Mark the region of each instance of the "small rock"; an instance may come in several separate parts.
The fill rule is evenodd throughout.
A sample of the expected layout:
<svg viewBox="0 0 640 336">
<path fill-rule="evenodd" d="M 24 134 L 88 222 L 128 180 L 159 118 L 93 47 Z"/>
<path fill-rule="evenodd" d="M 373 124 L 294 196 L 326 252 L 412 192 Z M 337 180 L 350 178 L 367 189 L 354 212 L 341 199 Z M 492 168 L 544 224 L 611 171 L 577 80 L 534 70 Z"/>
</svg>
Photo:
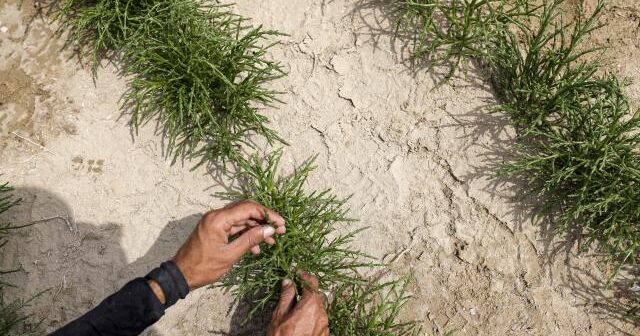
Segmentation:
<svg viewBox="0 0 640 336">
<path fill-rule="evenodd" d="M 8 27 L 4 26 L 0 27 L 0 32 L 5 33 L 9 32 L 8 31 Z"/>
</svg>

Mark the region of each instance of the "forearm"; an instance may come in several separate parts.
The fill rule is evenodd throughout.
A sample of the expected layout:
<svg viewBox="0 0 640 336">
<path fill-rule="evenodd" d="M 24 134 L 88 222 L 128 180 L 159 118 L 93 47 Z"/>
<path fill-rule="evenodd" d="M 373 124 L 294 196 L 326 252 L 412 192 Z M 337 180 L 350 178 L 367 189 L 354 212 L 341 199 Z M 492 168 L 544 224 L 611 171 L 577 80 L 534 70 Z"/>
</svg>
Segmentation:
<svg viewBox="0 0 640 336">
<path fill-rule="evenodd" d="M 54 336 L 79 335 L 119 336 L 138 335 L 148 327 L 157 321 L 163 316 L 166 309 L 172 305 L 179 299 L 185 297 L 188 292 L 186 282 L 175 264 L 168 262 L 153 271 L 145 278 L 138 278 L 128 283 L 119 291 L 108 297 L 95 308 L 79 318 L 53 333 Z"/>
</svg>

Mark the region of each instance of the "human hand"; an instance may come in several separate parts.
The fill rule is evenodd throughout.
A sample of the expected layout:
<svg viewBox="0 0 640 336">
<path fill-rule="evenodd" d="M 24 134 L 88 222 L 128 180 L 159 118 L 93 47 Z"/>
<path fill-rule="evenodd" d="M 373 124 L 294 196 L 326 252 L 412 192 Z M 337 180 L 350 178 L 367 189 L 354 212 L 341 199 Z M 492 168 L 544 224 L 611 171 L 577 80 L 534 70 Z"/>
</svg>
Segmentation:
<svg viewBox="0 0 640 336">
<path fill-rule="evenodd" d="M 267 331 L 267 336 L 329 336 L 328 319 L 325 308 L 326 299 L 324 295 L 318 292 L 318 282 L 317 278 L 306 273 L 300 273 L 300 277 L 306 283 L 302 290 L 302 297 L 299 302 L 295 302 L 296 291 L 291 281 L 287 279 L 283 281 L 281 296 L 278 304 L 273 314 L 271 323 Z"/>
<path fill-rule="evenodd" d="M 213 210 L 205 214 L 195 229 L 173 258 L 174 263 L 178 266 L 191 290 L 213 283 L 223 276 L 246 252 L 250 251 L 254 254 L 258 254 L 260 250 L 259 244 L 264 242 L 271 245 L 275 244 L 274 234 L 284 234 L 286 230 L 284 219 L 278 214 L 253 201 L 246 200 L 237 203 L 233 203 L 221 209 Z M 230 237 L 238 237 L 234 240 L 229 242 Z"/>
</svg>

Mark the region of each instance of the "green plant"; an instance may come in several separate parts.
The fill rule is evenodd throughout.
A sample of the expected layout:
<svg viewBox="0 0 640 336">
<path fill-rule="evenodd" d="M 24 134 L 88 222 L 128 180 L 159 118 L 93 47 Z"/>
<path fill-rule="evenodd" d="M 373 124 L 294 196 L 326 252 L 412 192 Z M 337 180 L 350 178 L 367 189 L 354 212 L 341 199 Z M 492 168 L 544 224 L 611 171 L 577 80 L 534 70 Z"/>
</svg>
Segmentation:
<svg viewBox="0 0 640 336">
<path fill-rule="evenodd" d="M 125 49 L 126 58 L 129 62 L 125 70 L 135 78 L 130 83 L 130 89 L 125 97 L 125 104 L 132 112 L 132 121 L 135 128 L 157 116 L 163 126 L 168 148 L 175 154 L 174 160 L 179 157 L 198 158 L 202 164 L 220 159 L 234 159 L 240 155 L 240 145 L 250 145 L 249 134 L 256 134 L 270 142 L 284 142 L 275 132 L 267 127 L 268 119 L 258 111 L 256 104 L 269 104 L 277 101 L 277 92 L 266 88 L 266 84 L 284 75 L 279 63 L 266 60 L 266 54 L 272 44 L 263 45 L 269 37 L 276 36 L 277 32 L 245 27 L 246 19 L 228 12 L 225 7 L 204 5 L 193 1 L 172 0 L 161 2 L 151 7 L 140 20 L 142 24 Z"/>
<path fill-rule="evenodd" d="M 252 199 L 281 214 L 287 223 L 287 233 L 277 239 L 277 245 L 263 247 L 259 256 L 245 256 L 219 284 L 223 287 L 233 287 L 233 292 L 236 296 L 253 298 L 255 306 L 246 317 L 245 321 L 278 299 L 281 281 L 287 277 L 299 285 L 304 285 L 297 275 L 298 271 L 305 271 L 318 276 L 321 290 L 331 291 L 334 298 L 328 308 L 331 334 L 338 336 L 364 335 L 369 336 L 417 335 L 420 329 L 416 323 L 398 323 L 400 311 L 411 297 L 406 294 L 409 278 L 381 283 L 374 279 L 366 279 L 359 275 L 358 270 L 367 270 L 379 265 L 372 262 L 368 256 L 351 248 L 349 244 L 362 229 L 348 229 L 353 220 L 346 215 L 345 200 L 332 195 L 330 190 L 316 191 L 306 191 L 304 187 L 309 174 L 314 170 L 313 159 L 308 160 L 287 177 L 278 177 L 278 167 L 282 152 L 275 152 L 262 157 L 253 154 L 248 160 L 240 161 L 238 179 L 242 183 L 239 191 L 221 194 L 226 198 L 233 200 Z M 347 233 L 337 233 L 346 229 Z"/>
<path fill-rule="evenodd" d="M 528 0 L 515 0 L 511 1 L 499 0 L 398 0 L 396 4 L 399 15 L 398 30 L 407 30 L 415 41 L 412 50 L 413 57 L 419 63 L 426 64 L 431 68 L 436 65 L 449 64 L 449 71 L 446 77 L 451 77 L 458 68 L 466 68 L 470 59 L 487 59 L 492 57 L 492 39 L 509 29 L 510 25 L 522 26 L 527 17 L 532 15 L 535 9 L 531 7 Z"/>
<path fill-rule="evenodd" d="M 234 200 L 245 199 L 252 199 L 282 215 L 287 224 L 287 234 L 277 238 L 277 245 L 264 247 L 259 257 L 245 256 L 222 281 L 221 286 L 234 286 L 234 292 L 237 296 L 252 295 L 258 298 L 255 306 L 250 315 L 261 309 L 269 302 L 277 299 L 281 281 L 286 278 L 298 281 L 297 271 L 306 271 L 312 273 L 318 277 L 321 289 L 326 289 L 335 284 L 352 284 L 361 282 L 355 271 L 359 268 L 373 265 L 372 263 L 359 260 L 368 256 L 349 248 L 349 244 L 360 230 L 350 230 L 345 234 L 336 234 L 336 229 L 354 222 L 346 216 L 345 201 L 330 194 L 330 190 L 308 192 L 303 189 L 310 172 L 314 169 L 312 160 L 307 161 L 289 177 L 278 177 L 277 173 L 281 152 L 275 152 L 263 158 L 253 154 L 248 160 L 239 162 L 241 170 L 238 177 L 242 184 L 241 191 L 222 194 L 226 198 Z"/>
<path fill-rule="evenodd" d="M 496 58 L 503 61 L 491 63 L 495 86 L 502 101 L 499 110 L 507 113 L 519 128 L 525 144 L 519 152 L 519 158 L 505 167 L 503 173 L 520 176 L 527 179 L 532 186 L 538 186 L 540 193 L 550 196 L 547 208 L 555 209 L 563 207 L 559 220 L 559 229 L 565 231 L 579 225 L 588 237 L 586 246 L 593 241 L 611 259 L 620 264 L 635 261 L 635 255 L 640 247 L 640 232 L 636 229 L 640 219 L 640 191 L 636 187 L 640 182 L 640 157 L 637 151 L 640 140 L 640 113 L 631 110 L 627 97 L 623 93 L 623 83 L 613 76 L 597 76 L 601 63 L 593 52 L 598 49 L 584 49 L 580 44 L 587 35 L 599 27 L 597 17 L 605 5 L 601 0 L 590 18 L 576 17 L 574 22 L 567 24 L 559 16 L 556 4 L 546 5 L 539 17 L 539 27 L 536 31 L 523 30 L 524 42 L 517 42 L 514 35 L 506 35 L 500 42 Z"/>
<path fill-rule="evenodd" d="M 589 114 L 589 110 L 585 108 L 584 103 L 593 99 L 607 101 L 607 95 L 621 96 L 620 87 L 614 77 L 602 77 L 595 75 L 602 65 L 596 52 L 601 48 L 586 48 L 581 44 L 587 36 L 601 27 L 596 21 L 604 6 L 604 2 L 600 2 L 592 14 L 585 18 L 582 12 L 577 12 L 573 22 L 569 23 L 565 22 L 558 7 L 561 2 L 552 2 L 543 6 L 534 18 L 530 18 L 536 29 L 523 25 L 513 30 L 505 30 L 499 35 L 494 36 L 491 45 L 493 56 L 487 59 L 492 82 L 500 101 L 500 109 L 511 117 L 518 129 L 524 133 L 530 130 L 546 131 L 558 124 L 566 127 L 565 120 L 558 118 L 567 114 L 580 115 Z"/>
<path fill-rule="evenodd" d="M 0 214 L 4 213 L 16 205 L 20 202 L 20 200 L 12 196 L 10 192 L 13 190 L 8 184 L 9 183 L 0 184 Z M 9 233 L 14 227 L 11 223 L 0 223 L 0 248 L 6 244 L 6 239 Z"/>
<path fill-rule="evenodd" d="M 202 0 L 160 0 L 156 1 L 110 0 L 65 0 L 56 18 L 70 34 L 69 41 L 92 54 L 94 69 L 103 58 L 119 59 L 123 73 L 131 78 L 128 92 L 124 96 L 123 109 L 131 113 L 133 127 L 137 130 L 139 126 L 157 117 L 166 140 L 166 154 L 173 157 L 173 162 L 180 158 L 195 159 L 201 164 L 232 161 L 241 156 L 242 146 L 252 146 L 252 136 L 259 136 L 270 144 L 285 141 L 267 126 L 268 118 L 258 111 L 261 106 L 278 102 L 277 92 L 266 87 L 270 82 L 284 75 L 281 64 L 268 60 L 267 52 L 275 43 L 270 40 L 280 33 L 248 26 L 247 19 L 230 12 L 226 6 L 209 4 Z"/>
<path fill-rule="evenodd" d="M 139 16 L 155 1 L 149 0 L 63 0 L 58 12 L 53 18 L 65 28 L 60 32 L 69 34 L 68 42 L 75 45 L 85 52 L 90 52 L 94 73 L 102 59 L 117 57 L 131 36 L 139 27 Z"/>
<path fill-rule="evenodd" d="M 407 293 L 407 288 L 410 283 L 410 278 L 406 278 L 382 283 L 374 279 L 363 280 L 362 283 L 340 284 L 333 290 L 334 298 L 327 309 L 330 321 L 330 334 L 340 336 L 360 335 L 365 336 L 390 336 L 394 335 L 411 336 L 418 336 L 422 330 L 416 322 L 399 323 L 399 315 L 406 304 L 411 298 Z"/>
</svg>

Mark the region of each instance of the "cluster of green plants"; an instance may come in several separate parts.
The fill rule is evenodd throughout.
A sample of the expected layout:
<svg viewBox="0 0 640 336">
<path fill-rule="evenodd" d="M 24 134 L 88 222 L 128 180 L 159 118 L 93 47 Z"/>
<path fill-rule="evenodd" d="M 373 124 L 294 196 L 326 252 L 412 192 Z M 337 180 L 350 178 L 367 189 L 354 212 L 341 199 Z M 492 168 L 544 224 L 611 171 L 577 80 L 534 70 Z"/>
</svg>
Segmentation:
<svg viewBox="0 0 640 336">
<path fill-rule="evenodd" d="M 25 329 L 24 323 L 28 321 L 31 317 L 23 310 L 30 302 L 20 299 L 12 300 L 8 300 L 5 296 L 5 291 L 7 287 L 13 287 L 13 285 L 3 279 L 5 275 L 17 271 L 15 270 L 0 270 L 0 335 L 31 335 L 37 333 L 28 331 L 30 328 Z M 11 195 L 12 188 L 6 183 L 0 185 L 0 216 L 4 213 L 19 203 L 21 201 Z M 11 223 L 0 221 L 0 258 L 2 258 L 3 247 L 7 244 L 10 233 L 19 228 Z"/>
<path fill-rule="evenodd" d="M 563 10 L 563 0 L 546 0 L 537 6 L 516 0 L 399 0 L 397 4 L 401 14 L 400 28 L 416 32 L 415 57 L 437 64 L 451 61 L 451 74 L 472 60 L 478 62 L 488 74 L 500 103 L 490 111 L 508 115 L 517 131 L 517 145 L 514 149 L 515 159 L 504 164 L 496 176 L 514 178 L 526 182 L 532 193 L 545 202 L 537 211 L 544 216 L 551 214 L 556 232 L 570 236 L 577 232 L 582 239 L 584 248 L 595 248 L 616 268 L 636 264 L 640 245 L 640 157 L 637 147 L 640 142 L 640 114 L 631 108 L 624 89 L 627 82 L 607 73 L 601 49 L 584 42 L 590 34 L 603 26 L 597 21 L 607 2 L 600 0 L 589 15 L 581 7 L 571 14 Z"/>
<path fill-rule="evenodd" d="M 278 172 L 279 151 L 264 155 L 247 153 L 254 148 L 252 138 L 258 134 L 270 144 L 286 142 L 267 126 L 268 118 L 259 112 L 259 107 L 278 102 L 278 93 L 268 88 L 270 82 L 285 75 L 280 64 L 268 59 L 267 52 L 276 42 L 271 41 L 281 33 L 250 27 L 247 19 L 232 13 L 224 6 L 200 0 L 63 0 L 57 17 L 72 44 L 78 46 L 82 53 L 91 55 L 94 69 L 105 60 L 115 60 L 129 80 L 129 89 L 123 98 L 123 109 L 131 114 L 134 129 L 151 120 L 157 120 L 163 131 L 167 155 L 173 156 L 173 162 L 179 159 L 195 160 L 204 165 L 232 164 L 239 187 L 237 191 L 221 195 L 230 199 L 252 199 L 281 214 L 287 222 L 287 234 L 278 238 L 277 245 L 265 246 L 259 256 L 246 256 L 218 285 L 231 288 L 238 298 L 253 297 L 255 305 L 245 320 L 257 313 L 262 313 L 278 298 L 282 279 L 292 279 L 302 286 L 297 272 L 304 271 L 317 275 L 321 290 L 336 292 L 329 309 L 331 334 L 339 336 L 368 335 L 372 336 L 417 335 L 420 329 L 416 323 L 399 323 L 400 310 L 408 301 L 404 279 L 381 284 L 364 278 L 358 273 L 378 267 L 366 255 L 350 247 L 350 243 L 360 231 L 349 227 L 354 221 L 349 218 L 344 200 L 332 195 L 330 190 L 308 192 L 304 185 L 313 167 L 313 160 L 309 160 L 288 177 L 281 177 Z M 349 315 L 347 309 L 358 309 Z"/>
</svg>

